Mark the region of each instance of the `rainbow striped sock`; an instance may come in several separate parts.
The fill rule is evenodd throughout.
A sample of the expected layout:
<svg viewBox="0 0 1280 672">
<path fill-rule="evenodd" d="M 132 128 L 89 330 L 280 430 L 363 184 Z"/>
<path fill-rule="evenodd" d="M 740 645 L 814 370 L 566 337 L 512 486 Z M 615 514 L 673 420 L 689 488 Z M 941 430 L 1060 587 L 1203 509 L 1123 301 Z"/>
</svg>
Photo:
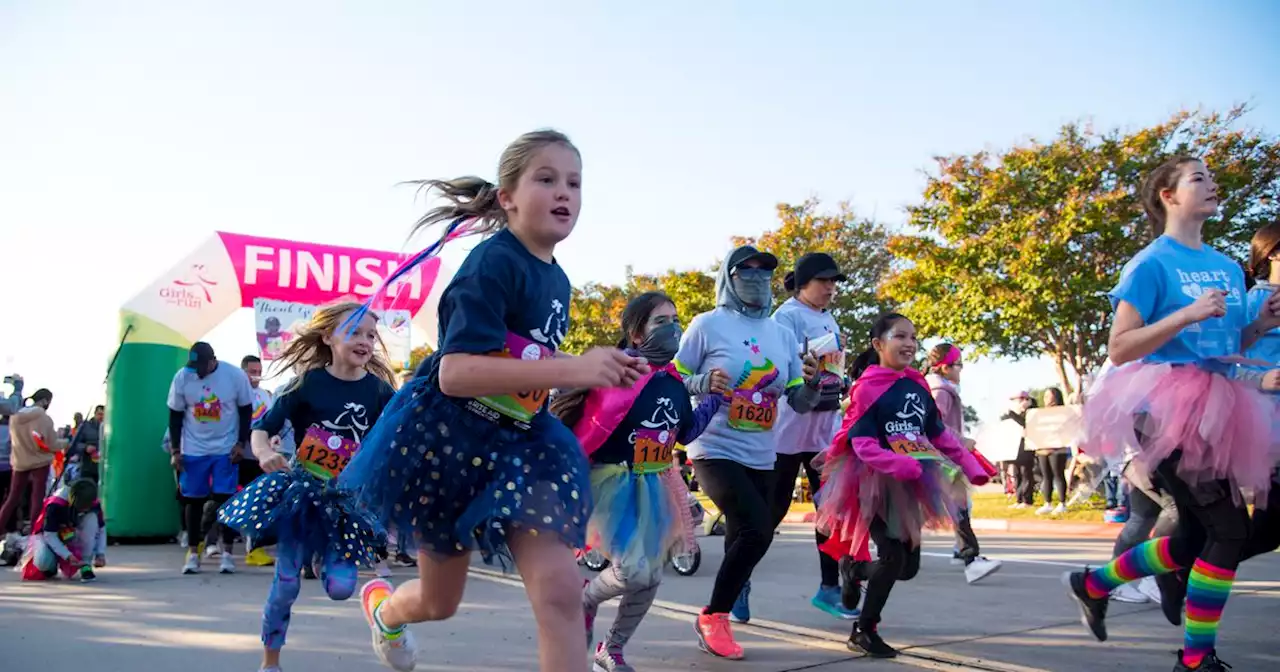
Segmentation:
<svg viewBox="0 0 1280 672">
<path fill-rule="evenodd" d="M 1109 563 L 1090 572 L 1086 577 L 1085 586 L 1090 597 L 1100 599 L 1109 595 L 1112 590 L 1126 583 L 1144 577 L 1166 573 L 1180 568 L 1173 560 L 1169 550 L 1171 538 L 1162 537 L 1147 541 L 1122 554 Z"/>
<path fill-rule="evenodd" d="M 1193 565 L 1188 580 L 1186 598 L 1186 615 L 1183 663 L 1192 668 L 1198 667 L 1206 656 L 1213 651 L 1223 610 L 1231 591 L 1236 571 L 1217 567 L 1198 558 Z"/>
</svg>

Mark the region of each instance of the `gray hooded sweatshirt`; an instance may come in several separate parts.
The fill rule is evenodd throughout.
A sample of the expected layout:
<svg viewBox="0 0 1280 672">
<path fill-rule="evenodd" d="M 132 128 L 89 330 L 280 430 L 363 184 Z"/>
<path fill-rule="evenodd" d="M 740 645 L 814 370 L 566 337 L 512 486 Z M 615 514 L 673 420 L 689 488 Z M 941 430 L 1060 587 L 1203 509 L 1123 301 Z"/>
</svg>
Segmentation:
<svg viewBox="0 0 1280 672">
<path fill-rule="evenodd" d="M 702 435 L 686 448 L 692 459 L 729 459 L 752 469 L 772 470 L 775 460 L 773 428 L 776 424 L 780 405 L 786 403 L 796 412 L 805 413 L 812 410 L 818 399 L 818 389 L 804 382 L 799 345 L 791 331 L 769 318 L 770 305 L 755 309 L 744 305 L 731 285 L 728 268 L 723 265 L 717 277 L 717 308 L 694 318 L 683 336 L 675 362 L 691 393 L 704 394 L 709 390 L 709 374 L 714 369 L 725 370 L 730 378 L 731 397 L 717 412 Z"/>
</svg>

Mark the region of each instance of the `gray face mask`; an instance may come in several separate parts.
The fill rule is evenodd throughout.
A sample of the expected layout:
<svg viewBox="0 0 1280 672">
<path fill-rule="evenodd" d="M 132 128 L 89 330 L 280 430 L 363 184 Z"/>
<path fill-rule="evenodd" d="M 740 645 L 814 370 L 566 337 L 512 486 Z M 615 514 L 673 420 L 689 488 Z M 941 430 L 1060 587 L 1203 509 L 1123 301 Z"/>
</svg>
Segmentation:
<svg viewBox="0 0 1280 672">
<path fill-rule="evenodd" d="M 655 327 L 638 347 L 639 354 L 652 364 L 659 366 L 664 366 L 673 360 L 678 350 L 682 332 L 679 324 L 671 323 Z"/>
<path fill-rule="evenodd" d="M 734 293 L 747 309 L 767 309 L 771 301 L 771 289 L 770 284 L 771 276 L 767 274 L 750 274 L 742 273 L 731 276 L 731 288 Z"/>
</svg>

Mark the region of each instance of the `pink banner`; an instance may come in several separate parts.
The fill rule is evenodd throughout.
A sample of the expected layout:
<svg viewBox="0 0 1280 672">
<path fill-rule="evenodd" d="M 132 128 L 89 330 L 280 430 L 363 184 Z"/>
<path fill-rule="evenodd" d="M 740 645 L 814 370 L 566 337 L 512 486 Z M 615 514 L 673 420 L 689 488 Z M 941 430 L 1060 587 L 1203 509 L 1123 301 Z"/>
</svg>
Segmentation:
<svg viewBox="0 0 1280 672">
<path fill-rule="evenodd" d="M 319 305 L 343 298 L 367 299 L 402 262 L 406 255 L 398 253 L 334 246 L 219 232 L 240 284 L 241 303 L 242 307 L 253 307 L 255 299 L 262 298 L 313 305 Z M 415 315 L 422 307 L 438 274 L 440 261 L 433 258 L 412 271 L 388 291 L 388 297 L 376 303 L 375 309 L 403 309 Z"/>
</svg>

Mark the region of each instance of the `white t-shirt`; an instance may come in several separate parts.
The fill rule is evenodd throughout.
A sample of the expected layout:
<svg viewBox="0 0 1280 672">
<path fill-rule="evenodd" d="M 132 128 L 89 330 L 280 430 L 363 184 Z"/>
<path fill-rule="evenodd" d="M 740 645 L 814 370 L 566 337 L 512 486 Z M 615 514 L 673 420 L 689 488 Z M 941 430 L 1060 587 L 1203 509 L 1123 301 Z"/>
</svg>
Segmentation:
<svg viewBox="0 0 1280 672">
<path fill-rule="evenodd" d="M 192 456 L 223 455 L 230 454 L 238 439 L 239 423 L 238 407 L 254 404 L 255 396 L 247 376 L 242 370 L 226 362 L 219 361 L 216 369 L 202 380 L 192 369 L 183 368 L 174 376 L 168 396 L 168 405 L 171 410 L 184 412 L 181 447 L 182 454 Z"/>
</svg>

